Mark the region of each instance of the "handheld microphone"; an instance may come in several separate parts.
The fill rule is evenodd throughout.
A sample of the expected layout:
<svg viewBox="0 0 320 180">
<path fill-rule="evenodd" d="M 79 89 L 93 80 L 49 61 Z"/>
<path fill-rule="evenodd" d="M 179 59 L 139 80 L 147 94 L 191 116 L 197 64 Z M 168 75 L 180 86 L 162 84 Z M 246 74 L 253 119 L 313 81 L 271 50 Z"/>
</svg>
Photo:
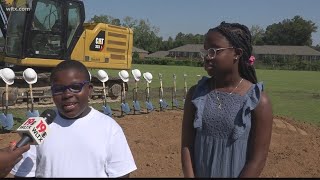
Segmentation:
<svg viewBox="0 0 320 180">
<path fill-rule="evenodd" d="M 21 137 L 20 141 L 16 144 L 16 148 L 19 148 L 29 143 L 34 144 L 32 145 L 37 145 L 41 144 L 44 139 L 47 135 L 49 131 L 48 129 L 48 125 L 52 123 L 56 116 L 56 112 L 54 110 L 48 109 L 47 109 L 39 116 L 41 117 L 31 117 L 26 120 L 17 130 L 17 132 Z"/>
</svg>

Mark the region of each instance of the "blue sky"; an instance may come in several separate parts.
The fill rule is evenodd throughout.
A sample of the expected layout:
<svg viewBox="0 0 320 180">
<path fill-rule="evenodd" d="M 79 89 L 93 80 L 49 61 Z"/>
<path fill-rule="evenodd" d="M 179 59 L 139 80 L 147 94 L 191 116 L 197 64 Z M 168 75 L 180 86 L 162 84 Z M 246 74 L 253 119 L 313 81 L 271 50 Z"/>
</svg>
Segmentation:
<svg viewBox="0 0 320 180">
<path fill-rule="evenodd" d="M 320 44 L 320 0 L 233 0 L 221 1 L 213 0 L 128 0 L 83 0 L 86 11 L 86 21 L 95 15 L 109 15 L 122 20 L 124 16 L 130 16 L 136 19 L 149 19 L 151 24 L 160 28 L 159 35 L 166 39 L 170 36 L 174 37 L 178 32 L 200 34 L 204 34 L 210 28 L 218 25 L 221 21 L 232 22 L 238 22 L 247 25 L 249 28 L 253 25 L 259 25 L 265 29 L 268 25 L 279 22 L 285 19 L 290 19 L 297 15 L 301 15 L 304 19 L 314 21 L 318 27 L 318 32 L 312 34 L 313 45 Z"/>
</svg>

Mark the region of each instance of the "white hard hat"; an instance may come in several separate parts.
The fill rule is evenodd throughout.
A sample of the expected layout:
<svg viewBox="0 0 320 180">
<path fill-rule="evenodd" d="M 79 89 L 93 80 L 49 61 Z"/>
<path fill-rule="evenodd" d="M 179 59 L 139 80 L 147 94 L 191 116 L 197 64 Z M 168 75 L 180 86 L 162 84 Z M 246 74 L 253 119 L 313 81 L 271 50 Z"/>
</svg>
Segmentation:
<svg viewBox="0 0 320 180">
<path fill-rule="evenodd" d="M 129 73 L 125 70 L 121 70 L 118 74 L 121 79 L 125 82 L 128 82 L 129 80 Z"/>
<path fill-rule="evenodd" d="M 136 81 L 140 81 L 139 80 L 141 76 L 141 74 L 140 70 L 136 69 L 132 70 L 132 72 L 133 76 Z"/>
<path fill-rule="evenodd" d="M 149 83 L 151 83 L 153 78 L 152 74 L 149 72 L 145 72 L 147 73 L 143 73 L 143 76 L 145 80 Z"/>
<path fill-rule="evenodd" d="M 107 71 L 102 70 L 98 70 L 97 74 L 97 78 L 102 82 L 104 82 L 108 81 L 109 78 L 107 73 L 105 72 Z"/>
<path fill-rule="evenodd" d="M 35 69 L 29 68 L 28 68 L 24 70 L 23 75 L 24 80 L 29 84 L 33 84 L 37 82 L 37 73 L 33 70 Z"/>
<path fill-rule="evenodd" d="M 15 73 L 9 68 L 3 68 L 5 69 L 1 69 L 0 72 L 0 76 L 6 84 L 11 85 L 14 83 Z"/>
</svg>

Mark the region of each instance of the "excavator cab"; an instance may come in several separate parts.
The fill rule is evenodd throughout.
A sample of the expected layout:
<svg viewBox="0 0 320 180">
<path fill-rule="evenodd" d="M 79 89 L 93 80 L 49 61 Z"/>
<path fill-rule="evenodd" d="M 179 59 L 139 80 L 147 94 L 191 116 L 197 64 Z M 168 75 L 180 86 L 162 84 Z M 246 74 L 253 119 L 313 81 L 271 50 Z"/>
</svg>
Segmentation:
<svg viewBox="0 0 320 180">
<path fill-rule="evenodd" d="M 85 11 L 83 2 L 78 0 L 13 0 L 12 6 L 5 5 L 1 4 L 0 15 L 2 20 L 0 27 L 5 38 L 5 56 L 0 60 L 7 64 L 11 64 L 26 67 L 47 68 L 54 67 L 63 60 L 67 60 L 72 59 L 80 61 L 88 68 L 123 69 L 130 69 L 132 61 L 133 33 L 132 29 L 124 27 L 101 23 L 84 23 L 85 19 Z M 1 14 L 1 9 L 7 12 Z"/>
<path fill-rule="evenodd" d="M 32 67 L 36 72 L 43 72 L 38 74 L 38 81 L 33 89 L 35 102 L 40 103 L 52 102 L 50 91 L 50 84 L 48 80 L 50 69 L 58 64 L 62 61 L 71 59 L 80 61 L 89 69 L 130 69 L 132 61 L 133 33 L 132 29 L 124 27 L 101 23 L 84 23 L 85 19 L 85 11 L 83 2 L 79 0 L 3 0 L 0 3 L 0 28 L 5 40 L 4 48 L 0 48 L 0 66 L 11 67 L 16 72 L 20 72 L 28 67 Z M 106 86 L 108 90 L 106 95 L 103 92 L 100 81 L 93 74 L 92 81 L 94 85 L 93 99 L 99 99 L 107 95 L 110 101 L 119 101 L 123 81 L 118 77 L 110 78 Z M 16 78 L 15 84 L 11 86 L 12 98 L 9 98 L 12 105 L 25 103 L 28 98 L 25 93 L 28 89 L 22 78 L 20 73 Z M 3 82 L 0 81 L 0 99 L 3 85 Z M 128 86 L 126 83 L 126 90 Z"/>
<path fill-rule="evenodd" d="M 70 59 L 71 53 L 78 39 L 83 31 L 83 24 L 85 19 L 84 6 L 82 1 L 68 0 L 63 1 L 59 0 L 19 0 L 14 2 L 13 7 L 8 19 L 7 29 L 5 30 L 6 34 L 6 43 L 5 50 L 6 56 L 21 59 L 26 57 L 31 58 L 58 59 Z"/>
</svg>

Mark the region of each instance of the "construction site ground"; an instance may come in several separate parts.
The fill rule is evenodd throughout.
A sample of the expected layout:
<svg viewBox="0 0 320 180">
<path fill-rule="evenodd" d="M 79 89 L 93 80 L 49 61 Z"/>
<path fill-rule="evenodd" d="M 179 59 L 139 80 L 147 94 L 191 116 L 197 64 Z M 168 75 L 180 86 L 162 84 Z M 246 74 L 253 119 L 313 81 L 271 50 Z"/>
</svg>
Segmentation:
<svg viewBox="0 0 320 180">
<path fill-rule="evenodd" d="M 131 177 L 183 177 L 180 160 L 181 126 L 183 110 L 167 110 L 162 112 L 154 111 L 148 114 L 144 113 L 137 115 L 127 115 L 123 117 L 114 117 L 124 130 L 127 139 L 134 156 L 138 169 L 131 174 Z M 275 116 L 273 126 L 272 138 L 266 165 L 262 173 L 261 177 L 320 177 L 320 127 L 313 125 L 299 122 L 284 118 L 276 117 Z M 20 138 L 15 132 L 0 134 L 0 148 L 6 147 L 12 141 L 16 141 Z"/>
</svg>

